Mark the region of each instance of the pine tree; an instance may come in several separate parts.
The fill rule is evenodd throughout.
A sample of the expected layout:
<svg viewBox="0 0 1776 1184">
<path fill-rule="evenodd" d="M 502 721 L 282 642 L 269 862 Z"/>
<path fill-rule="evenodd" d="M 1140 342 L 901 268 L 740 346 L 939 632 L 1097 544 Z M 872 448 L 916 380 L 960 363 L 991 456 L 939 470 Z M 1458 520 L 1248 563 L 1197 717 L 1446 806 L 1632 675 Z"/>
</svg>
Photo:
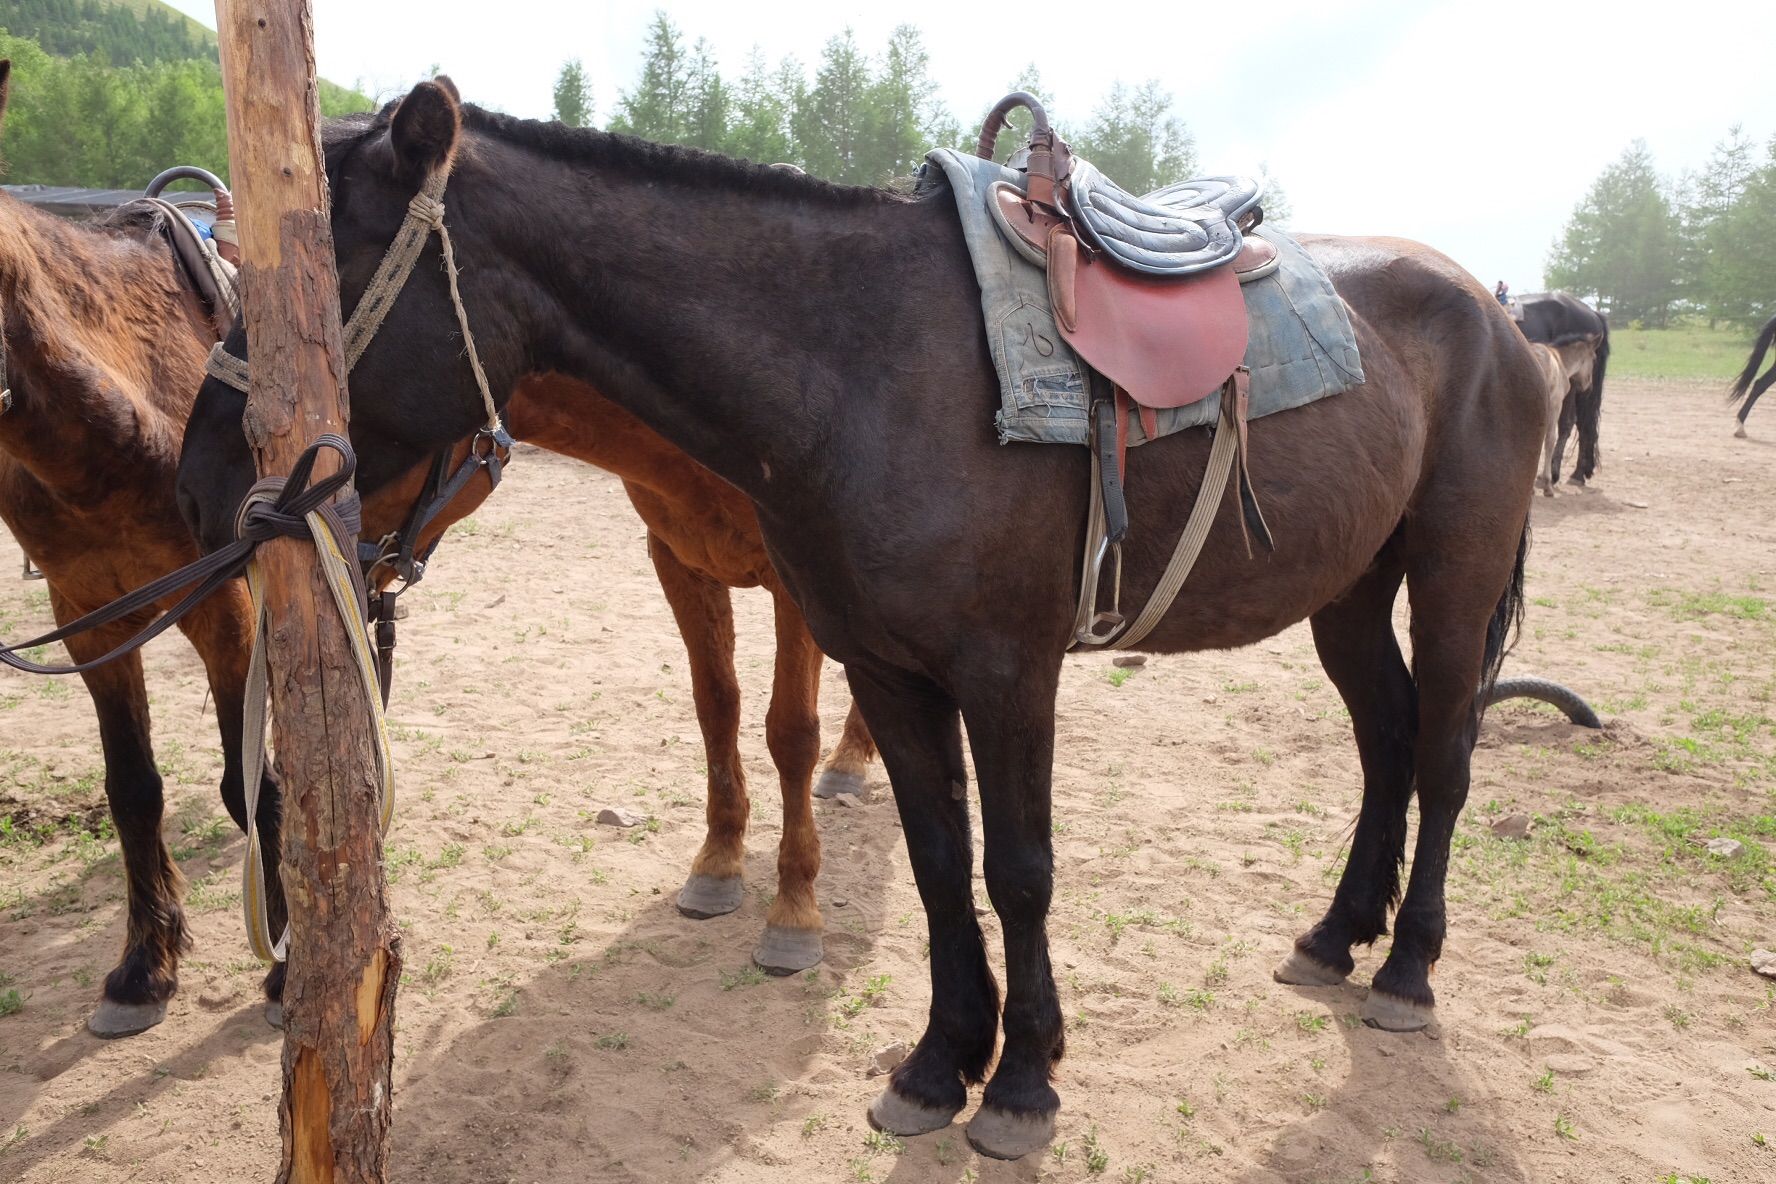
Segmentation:
<svg viewBox="0 0 1776 1184">
<path fill-rule="evenodd" d="M 657 11 L 649 30 L 641 79 L 634 91 L 624 93 L 610 125 L 611 130 L 665 143 L 683 143 L 688 139 L 691 107 L 691 62 L 685 51 L 680 32 L 663 11 Z"/>
<path fill-rule="evenodd" d="M 827 42 L 813 87 L 800 97 L 792 112 L 791 122 L 802 165 L 811 173 L 840 183 L 861 184 L 871 181 L 866 151 L 871 81 L 868 63 L 850 28 Z"/>
<path fill-rule="evenodd" d="M 1747 174 L 1732 205 L 1719 222 L 1716 240 L 1720 246 L 1709 259 L 1710 290 L 1721 316 L 1747 326 L 1757 326 L 1776 314 L 1776 187 L 1776 137 L 1771 138 L 1760 166 Z"/>
<path fill-rule="evenodd" d="M 594 109 L 592 88 L 585 75 L 581 59 L 573 58 L 564 63 L 555 83 L 553 95 L 553 118 L 567 126 L 583 127 L 592 126 Z"/>
<path fill-rule="evenodd" d="M 1547 270 L 1550 285 L 1596 295 L 1608 312 L 1621 323 L 1638 320 L 1653 326 L 1664 326 L 1679 292 L 1679 270 L 1682 260 L 1678 219 L 1645 142 L 1637 139 L 1620 157 L 1603 171 L 1573 214 L 1552 253 Z"/>
<path fill-rule="evenodd" d="M 1292 206 L 1283 183 L 1271 172 L 1268 162 L 1261 162 L 1259 178 L 1263 186 L 1261 205 L 1264 212 L 1265 224 L 1285 229 L 1292 216 Z"/>
<path fill-rule="evenodd" d="M 1152 79 L 1132 89 L 1117 81 L 1076 144 L 1077 151 L 1130 192 L 1142 193 L 1189 178 L 1194 165 L 1194 141 L 1182 122 L 1172 112 L 1172 97 Z"/>
<path fill-rule="evenodd" d="M 1728 221 L 1757 169 L 1757 145 L 1745 135 L 1741 124 L 1731 126 L 1727 138 L 1715 144 L 1709 163 L 1682 190 L 1679 204 L 1685 295 L 1687 302 L 1710 319 L 1743 319 L 1746 314 L 1744 302 L 1726 290 L 1731 285 L 1725 273 L 1733 268 Z"/>
<path fill-rule="evenodd" d="M 936 85 L 929 75 L 929 58 L 917 27 L 904 23 L 892 31 L 881 69 L 870 90 L 868 102 L 868 126 L 865 170 L 873 183 L 882 183 L 914 173 L 931 146 L 955 139 L 954 123 L 936 94 Z"/>
<path fill-rule="evenodd" d="M 748 58 L 747 70 L 733 93 L 733 111 L 729 129 L 727 149 L 732 154 L 765 164 L 795 163 L 789 125 L 789 114 L 796 95 L 802 86 L 801 69 L 791 61 L 786 61 L 774 76 L 768 72 L 762 51 L 755 46 Z"/>
<path fill-rule="evenodd" d="M 721 77 L 711 47 L 700 37 L 693 48 L 687 88 L 689 103 L 687 114 L 685 143 L 710 151 L 729 151 L 729 126 L 731 114 L 731 93 Z"/>
</svg>

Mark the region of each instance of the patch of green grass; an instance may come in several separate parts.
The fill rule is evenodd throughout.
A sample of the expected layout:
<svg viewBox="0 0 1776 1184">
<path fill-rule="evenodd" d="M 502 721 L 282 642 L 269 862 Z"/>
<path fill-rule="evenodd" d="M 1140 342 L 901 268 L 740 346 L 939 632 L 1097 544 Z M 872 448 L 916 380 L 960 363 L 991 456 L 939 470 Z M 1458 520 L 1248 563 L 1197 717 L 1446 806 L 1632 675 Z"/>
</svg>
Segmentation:
<svg viewBox="0 0 1776 1184">
<path fill-rule="evenodd" d="M 1610 330 L 1609 375 L 1642 378 L 1676 378 L 1703 379 L 1719 382 L 1723 388 L 1743 366 L 1752 344 L 1750 331 L 1726 327 L 1709 328 L 1706 323 L 1683 320 L 1666 329 L 1649 329 L 1632 324 Z"/>
<path fill-rule="evenodd" d="M 623 1050 L 629 1047 L 630 1039 L 627 1033 L 620 1031 L 616 1031 L 600 1036 L 595 1042 L 596 1047 L 606 1050 Z"/>
<path fill-rule="evenodd" d="M 765 982 L 766 974 L 756 966 L 749 964 L 734 972 L 718 971 L 719 985 L 723 991 L 731 991 L 741 987 L 752 987 Z"/>
<path fill-rule="evenodd" d="M 1097 1129 L 1094 1124 L 1088 1131 L 1082 1142 L 1088 1174 L 1099 1175 L 1106 1171 L 1109 1165 L 1109 1156 L 1098 1140 Z"/>
<path fill-rule="evenodd" d="M 0 1017 L 12 1016 L 22 1010 L 24 1005 L 23 997 L 18 989 L 14 988 L 0 993 Z"/>
<path fill-rule="evenodd" d="M 1114 687 L 1119 687 L 1126 683 L 1135 672 L 1133 668 L 1123 667 L 1118 667 L 1110 670 L 1106 673 L 1106 680 Z"/>
</svg>

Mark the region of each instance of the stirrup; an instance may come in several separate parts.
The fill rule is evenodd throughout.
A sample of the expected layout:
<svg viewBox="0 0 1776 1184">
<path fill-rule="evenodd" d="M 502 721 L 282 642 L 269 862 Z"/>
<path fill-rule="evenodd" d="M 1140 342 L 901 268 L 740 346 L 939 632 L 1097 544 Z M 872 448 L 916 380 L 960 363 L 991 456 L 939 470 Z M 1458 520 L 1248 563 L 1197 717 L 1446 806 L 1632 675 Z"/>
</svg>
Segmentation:
<svg viewBox="0 0 1776 1184">
<path fill-rule="evenodd" d="M 1120 543 L 1111 543 L 1107 538 L 1100 541 L 1097 551 L 1089 566 L 1087 586 L 1091 589 L 1088 607 L 1090 614 L 1088 622 L 1075 633 L 1076 644 L 1088 646 L 1102 646 L 1108 644 L 1120 630 L 1126 619 L 1119 611 L 1122 573 L 1122 552 Z M 1107 611 L 1096 611 L 1097 590 L 1105 557 L 1113 551 L 1114 559 L 1111 608 Z"/>
</svg>

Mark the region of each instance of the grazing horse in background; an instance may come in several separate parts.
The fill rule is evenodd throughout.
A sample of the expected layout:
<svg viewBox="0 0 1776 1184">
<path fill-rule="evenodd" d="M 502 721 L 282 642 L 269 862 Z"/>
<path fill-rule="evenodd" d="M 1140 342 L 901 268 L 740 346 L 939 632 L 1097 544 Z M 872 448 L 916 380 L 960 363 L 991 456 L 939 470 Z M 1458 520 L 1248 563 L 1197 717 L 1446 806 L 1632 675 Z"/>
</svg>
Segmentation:
<svg viewBox="0 0 1776 1184">
<path fill-rule="evenodd" d="M 1744 401 L 1737 414 L 1736 438 L 1747 438 L 1746 423 L 1752 408 L 1760 397 L 1776 382 L 1776 364 L 1759 379 L 1757 373 L 1766 353 L 1776 341 L 1776 316 L 1763 327 L 1755 342 L 1752 352 L 1744 369 L 1735 381 L 1730 391 L 1729 402 Z"/>
<path fill-rule="evenodd" d="M 1591 337 L 1598 338 L 1591 378 L 1584 386 L 1575 386 L 1562 407 L 1551 475 L 1555 481 L 1568 437 L 1577 426 L 1578 454 L 1569 483 L 1583 486 L 1595 473 L 1601 462 L 1599 434 L 1603 385 L 1610 347 L 1607 319 L 1588 304 L 1563 291 L 1527 294 L 1518 298 L 1523 314 L 1519 327 L 1529 341 L 1558 346 Z"/>
<path fill-rule="evenodd" d="M 496 392 L 551 372 L 588 383 L 751 499 L 771 561 L 823 651 L 842 662 L 890 776 L 928 926 L 932 997 L 927 1029 L 869 1111 L 876 1126 L 912 1135 L 947 1125 L 999 1056 L 967 1135 L 984 1154 L 1015 1158 L 1048 1143 L 1060 1101 L 1050 1079 L 1065 1045 L 1045 926 L 1053 889 L 1052 800 L 1057 684 L 1074 625 L 1089 494 L 1085 449 L 998 443 L 992 421 L 1000 392 L 953 196 L 844 187 L 718 156 L 462 107 L 447 82 L 430 81 L 377 115 L 332 122 L 323 135 L 344 304 L 356 302 L 420 188 L 443 178 L 467 316 Z M 1250 424 L 1251 483 L 1277 541 L 1273 555 L 1247 552 L 1235 495 L 1213 490 L 1215 519 L 1195 572 L 1142 648 L 1173 653 L 1249 645 L 1309 618 L 1322 663 L 1348 706 L 1364 773 L 1363 803 L 1348 863 L 1325 917 L 1300 937 L 1278 974 L 1287 982 L 1337 983 L 1354 970 L 1353 947 L 1395 933 L 1362 1008 L 1368 1022 L 1394 1030 L 1422 1029 L 1434 1015 L 1430 973 L 1446 937 L 1444 886 L 1454 824 L 1467 795 L 1481 700 L 1520 616 L 1529 509 L 1541 438 L 1542 383 L 1509 318 L 1490 294 L 1447 257 L 1403 239 L 1303 239 L 1349 305 L 1368 384 Z M 368 490 L 484 420 L 480 394 L 462 357 L 450 294 L 432 260 L 416 269 L 354 373 L 353 434 Z M 1122 597 L 1140 605 L 1159 582 L 1208 463 L 1208 433 L 1192 430 L 1129 451 Z M 226 542 L 238 494 L 254 479 L 240 442 L 238 396 L 211 380 L 192 411 L 180 497 L 206 547 Z M 1002 923 L 1007 981 L 1003 1004 L 975 913 L 963 726 L 978 778 L 987 894 Z M 1406 665 L 1391 620 L 1401 584 L 1408 588 L 1413 665 Z M 1409 882 L 1400 897 L 1409 804 L 1416 793 L 1422 815 Z"/>
<path fill-rule="evenodd" d="M 1558 347 L 1532 342 L 1529 347 L 1542 369 L 1547 403 L 1545 411 L 1545 431 L 1541 471 L 1535 483 L 1545 496 L 1554 497 L 1558 482 L 1559 423 L 1562 410 L 1572 392 L 1590 386 L 1599 339 L 1590 338 L 1572 341 Z"/>
</svg>

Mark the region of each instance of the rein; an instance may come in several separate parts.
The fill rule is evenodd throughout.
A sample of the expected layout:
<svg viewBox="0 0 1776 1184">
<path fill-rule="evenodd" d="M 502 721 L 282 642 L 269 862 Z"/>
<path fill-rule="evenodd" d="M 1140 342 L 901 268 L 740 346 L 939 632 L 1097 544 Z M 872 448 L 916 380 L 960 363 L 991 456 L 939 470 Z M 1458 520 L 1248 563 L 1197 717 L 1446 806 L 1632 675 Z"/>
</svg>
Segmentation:
<svg viewBox="0 0 1776 1184">
<path fill-rule="evenodd" d="M 395 591 L 379 592 L 374 611 L 366 594 L 366 579 L 385 566 L 408 588 L 422 576 L 432 548 L 417 551 L 419 535 L 482 468 L 497 487 L 512 446 L 482 367 L 457 281 L 457 271 L 441 198 L 449 175 L 434 173 L 410 202 L 405 219 L 343 331 L 348 375 L 382 324 L 405 285 L 430 234 L 438 233 L 453 306 L 488 419 L 470 440 L 464 462 L 448 477 L 450 449 L 437 454 L 424 492 L 400 530 L 376 544 L 357 544 L 361 518 L 358 496 L 348 487 L 357 461 L 348 441 L 335 434 L 324 435 L 302 453 L 288 478 L 262 477 L 249 491 L 238 513 L 235 541 L 72 622 L 26 642 L 0 648 L 0 664 L 34 675 L 82 674 L 141 648 L 183 618 L 212 593 L 244 572 L 254 605 L 255 631 L 246 696 L 243 752 L 246 764 L 247 856 L 243 868 L 243 907 L 251 948 L 265 962 L 284 960 L 289 930 L 274 940 L 270 934 L 263 857 L 258 844 L 256 810 L 264 766 L 268 675 L 264 641 L 268 630 L 262 574 L 254 557 L 258 545 L 275 537 L 309 538 L 316 547 L 324 576 L 346 628 L 373 719 L 381 827 L 385 834 L 393 814 L 393 758 L 384 718 L 392 672 Z M 180 590 L 186 593 L 173 607 L 101 657 L 65 666 L 42 664 L 21 654 L 141 614 Z M 206 372 L 245 395 L 250 390 L 250 366 L 217 344 L 206 362 Z M 314 462 L 323 447 L 340 454 L 340 470 L 311 483 Z M 0 414 L 11 406 L 6 386 L 4 324 L 0 322 Z M 377 623 L 374 656 L 365 623 Z"/>
</svg>

